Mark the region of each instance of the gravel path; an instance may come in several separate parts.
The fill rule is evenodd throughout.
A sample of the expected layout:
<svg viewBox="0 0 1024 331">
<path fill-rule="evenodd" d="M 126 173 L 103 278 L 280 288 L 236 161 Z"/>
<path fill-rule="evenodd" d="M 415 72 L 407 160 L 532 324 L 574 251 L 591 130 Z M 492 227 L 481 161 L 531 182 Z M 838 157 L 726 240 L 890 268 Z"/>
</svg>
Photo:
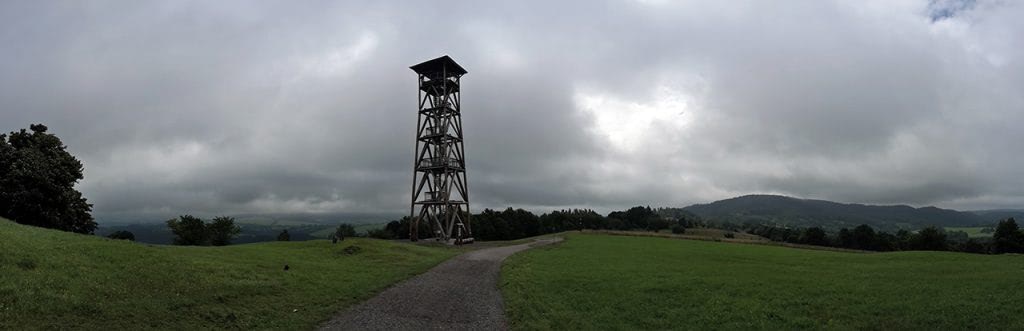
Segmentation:
<svg viewBox="0 0 1024 331">
<path fill-rule="evenodd" d="M 503 313 L 504 305 L 498 286 L 499 275 L 502 262 L 508 256 L 531 247 L 558 242 L 562 238 L 547 238 L 525 244 L 481 249 L 466 253 L 446 261 L 423 274 L 398 284 L 367 301 L 343 311 L 321 326 L 321 330 L 505 330 L 508 326 Z"/>
</svg>

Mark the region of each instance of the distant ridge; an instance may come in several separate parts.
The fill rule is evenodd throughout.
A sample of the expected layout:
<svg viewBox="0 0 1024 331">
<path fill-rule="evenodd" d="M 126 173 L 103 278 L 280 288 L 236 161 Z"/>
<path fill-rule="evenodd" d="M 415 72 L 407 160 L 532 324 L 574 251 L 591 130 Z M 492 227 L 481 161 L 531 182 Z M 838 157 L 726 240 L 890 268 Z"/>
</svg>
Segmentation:
<svg viewBox="0 0 1024 331">
<path fill-rule="evenodd" d="M 890 230 L 900 228 L 914 229 L 932 225 L 944 227 L 963 227 L 995 224 L 996 219 L 991 219 L 974 212 L 964 212 L 934 207 L 915 208 L 907 205 L 873 205 L 841 203 L 823 200 L 804 199 L 775 195 L 746 195 L 705 204 L 694 204 L 683 209 L 704 218 L 737 223 L 755 223 L 797 227 L 818 226 L 829 228 L 854 227 L 861 224 L 867 224 L 876 228 Z"/>
</svg>

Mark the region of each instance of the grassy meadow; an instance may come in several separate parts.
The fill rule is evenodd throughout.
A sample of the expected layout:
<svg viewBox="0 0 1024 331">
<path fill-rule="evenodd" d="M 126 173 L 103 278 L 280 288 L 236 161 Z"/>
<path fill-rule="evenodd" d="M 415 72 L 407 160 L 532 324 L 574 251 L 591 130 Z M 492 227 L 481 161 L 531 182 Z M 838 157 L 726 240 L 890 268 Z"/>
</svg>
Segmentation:
<svg viewBox="0 0 1024 331">
<path fill-rule="evenodd" d="M 945 230 L 950 231 L 962 231 L 968 234 L 968 238 L 992 238 L 994 232 L 983 232 L 981 231 L 987 228 L 991 229 L 991 227 L 946 227 Z"/>
<path fill-rule="evenodd" d="M 335 245 L 325 240 L 297 242 L 272 242 L 219 247 L 154 246 L 25 226 L 0 219 L 0 329 L 168 329 L 185 330 L 210 329 L 310 329 L 342 308 L 365 300 L 394 283 L 420 273 L 462 251 L 444 247 L 428 247 L 368 239 L 348 239 Z M 283 270 L 286 263 L 291 270 Z"/>
<path fill-rule="evenodd" d="M 503 267 L 501 287 L 506 301 L 506 311 L 514 330 L 609 329 L 688 329 L 779 330 L 802 329 L 864 330 L 899 330 L 1024 329 L 1024 291 L 1019 290 L 1024 269 L 1024 256 L 1012 255 L 995 256 L 942 252 L 855 253 L 705 241 L 570 233 L 563 243 L 522 252 L 509 258 Z"/>
</svg>

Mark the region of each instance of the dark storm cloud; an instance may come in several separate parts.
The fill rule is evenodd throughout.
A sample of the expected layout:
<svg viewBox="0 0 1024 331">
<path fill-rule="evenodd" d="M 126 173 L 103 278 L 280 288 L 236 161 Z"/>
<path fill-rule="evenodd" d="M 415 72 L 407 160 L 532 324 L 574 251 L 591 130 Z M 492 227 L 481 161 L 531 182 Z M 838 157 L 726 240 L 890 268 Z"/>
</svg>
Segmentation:
<svg viewBox="0 0 1024 331">
<path fill-rule="evenodd" d="M 634 204 L 680 205 L 754 192 L 779 193 L 856 202 L 929 204 L 959 208 L 1020 207 L 1023 199 L 1019 125 L 1023 118 L 1020 4 L 991 2 L 872 1 L 860 3 L 812 1 L 786 3 L 634 1 L 563 3 L 417 3 L 163 2 L 6 2 L 0 5 L 0 129 L 8 132 L 38 121 L 48 124 L 86 164 L 86 179 L 79 185 L 100 215 L 120 213 L 399 212 L 405 210 L 411 179 L 415 78 L 408 65 L 449 53 L 466 68 L 464 103 L 470 187 L 476 207 L 524 206 L 543 210 L 562 207 L 620 208 Z"/>
</svg>

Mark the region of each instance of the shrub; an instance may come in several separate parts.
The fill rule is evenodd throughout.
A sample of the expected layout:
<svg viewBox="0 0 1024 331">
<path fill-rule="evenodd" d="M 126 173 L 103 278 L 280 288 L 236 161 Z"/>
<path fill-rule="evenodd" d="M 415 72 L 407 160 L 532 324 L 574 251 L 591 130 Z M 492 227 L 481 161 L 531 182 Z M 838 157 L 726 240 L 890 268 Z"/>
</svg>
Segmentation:
<svg viewBox="0 0 1024 331">
<path fill-rule="evenodd" d="M 684 226 L 680 225 L 676 225 L 672 227 L 672 233 L 675 234 L 685 234 L 686 230 L 686 229 Z"/>
<path fill-rule="evenodd" d="M 287 230 L 283 230 L 277 237 L 277 241 L 290 241 L 290 235 Z"/>
</svg>

